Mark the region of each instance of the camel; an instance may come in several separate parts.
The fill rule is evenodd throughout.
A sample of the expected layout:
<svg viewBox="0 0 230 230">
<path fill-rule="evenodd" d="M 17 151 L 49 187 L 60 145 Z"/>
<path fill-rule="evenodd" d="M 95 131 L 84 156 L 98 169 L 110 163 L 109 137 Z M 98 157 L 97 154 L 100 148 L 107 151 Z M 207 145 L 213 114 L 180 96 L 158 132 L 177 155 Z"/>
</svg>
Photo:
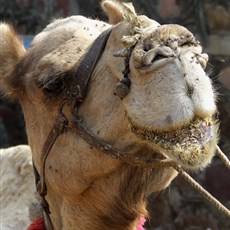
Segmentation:
<svg viewBox="0 0 230 230">
<path fill-rule="evenodd" d="M 215 153 L 215 147 L 218 140 L 218 127 L 215 89 L 204 70 L 209 56 L 202 52 L 202 47 L 190 31 L 179 25 L 171 24 L 163 25 L 143 15 L 138 15 L 131 3 L 124 3 L 117 1 L 106 0 L 102 2 L 102 7 L 108 16 L 108 22 L 77 16 L 54 20 L 42 32 L 35 36 L 29 49 L 25 50 L 20 39 L 10 25 L 2 23 L 0 29 L 1 38 L 0 69 L 1 89 L 6 96 L 18 100 L 23 110 L 28 138 L 32 152 L 38 190 L 43 200 L 45 219 L 47 229 L 64 230 L 68 229 L 91 230 L 101 229 L 126 230 L 133 230 L 137 228 L 140 218 L 147 217 L 147 197 L 152 193 L 164 190 L 178 174 L 171 164 L 179 165 L 183 168 L 196 171 L 205 168 L 211 161 Z"/>
<path fill-rule="evenodd" d="M 25 145 L 16 146 L 4 149 L 0 149 L 1 168 L 0 173 L 1 182 L 0 195 L 1 204 L 0 208 L 1 224 L 1 229 L 4 230 L 21 229 L 25 229 L 30 223 L 28 212 L 28 208 L 37 200 L 35 190 L 32 165 L 32 157 L 31 152 L 29 146 Z M 38 211 L 36 208 L 36 213 Z"/>
</svg>

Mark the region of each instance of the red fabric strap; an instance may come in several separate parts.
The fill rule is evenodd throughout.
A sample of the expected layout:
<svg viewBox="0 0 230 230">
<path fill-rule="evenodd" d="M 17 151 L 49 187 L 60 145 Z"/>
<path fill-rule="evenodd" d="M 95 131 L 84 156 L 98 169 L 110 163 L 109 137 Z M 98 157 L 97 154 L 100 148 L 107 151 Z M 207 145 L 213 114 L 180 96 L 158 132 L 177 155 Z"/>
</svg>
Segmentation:
<svg viewBox="0 0 230 230">
<path fill-rule="evenodd" d="M 45 229 L 44 220 L 42 219 L 37 219 L 32 223 L 31 223 L 29 227 L 28 226 L 27 230 L 47 230 Z"/>
</svg>

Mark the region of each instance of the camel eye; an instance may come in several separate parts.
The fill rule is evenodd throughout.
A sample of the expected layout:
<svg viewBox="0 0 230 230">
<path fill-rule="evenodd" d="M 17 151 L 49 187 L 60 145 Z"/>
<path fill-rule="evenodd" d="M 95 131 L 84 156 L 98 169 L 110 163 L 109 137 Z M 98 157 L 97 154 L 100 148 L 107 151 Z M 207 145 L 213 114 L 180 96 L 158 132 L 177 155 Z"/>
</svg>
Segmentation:
<svg viewBox="0 0 230 230">
<path fill-rule="evenodd" d="M 61 80 L 57 79 L 53 81 L 49 80 L 46 81 L 41 84 L 40 83 L 40 87 L 45 94 L 49 96 L 55 96 L 59 94 L 63 89 L 63 85 Z"/>
</svg>

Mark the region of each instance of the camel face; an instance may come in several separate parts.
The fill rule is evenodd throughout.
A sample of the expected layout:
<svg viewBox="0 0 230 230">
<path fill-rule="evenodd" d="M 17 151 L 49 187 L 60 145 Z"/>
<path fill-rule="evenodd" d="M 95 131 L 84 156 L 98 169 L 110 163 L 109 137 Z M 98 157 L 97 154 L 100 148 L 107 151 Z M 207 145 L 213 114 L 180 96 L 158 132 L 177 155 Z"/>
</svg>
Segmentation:
<svg viewBox="0 0 230 230">
<path fill-rule="evenodd" d="M 127 111 L 127 117 L 130 123 L 131 129 L 137 136 L 143 139 L 166 156 L 174 160 L 185 167 L 194 168 L 204 167 L 213 157 L 217 136 L 217 129 L 216 120 L 212 117 L 216 113 L 215 96 L 214 91 L 210 80 L 204 71 L 208 58 L 207 54 L 202 53 L 202 50 L 198 42 L 190 32 L 182 26 L 176 25 L 164 25 L 158 27 L 151 31 L 144 29 L 138 34 L 139 38 L 133 49 L 130 59 L 130 73 L 131 85 L 129 94 L 123 100 Z"/>
<path fill-rule="evenodd" d="M 121 11 L 117 5 L 109 1 L 104 1 L 104 8 L 108 13 L 109 21 L 115 24 L 102 55 L 91 77 L 86 98 L 79 111 L 85 119 L 94 133 L 100 133 L 99 137 L 118 147 L 126 149 L 132 145 L 143 144 L 187 168 L 201 168 L 207 165 L 212 159 L 217 138 L 217 132 L 218 128 L 214 116 L 216 112 L 215 95 L 211 81 L 204 70 L 208 60 L 208 56 L 202 52 L 202 48 L 191 32 L 179 25 L 160 25 L 155 21 L 143 16 L 137 16 L 131 5 L 124 4 Z M 77 16 L 73 16 L 69 18 L 55 21 L 35 37 L 31 47 L 23 57 L 23 48 L 19 46 L 17 54 L 21 57 L 21 61 L 16 65 L 6 83 L 12 87 L 7 93 L 16 95 L 22 105 L 24 112 L 30 144 L 39 158 L 39 153 L 56 118 L 58 109 L 63 100 L 69 100 L 64 86 L 73 84 L 71 78 L 72 74 L 78 68 L 80 61 L 91 44 L 100 33 L 111 26 L 106 23 Z M 117 82 L 121 79 L 122 74 L 127 68 L 124 64 L 124 56 L 128 62 L 128 77 L 131 83 L 129 93 L 120 101 L 111 95 Z M 67 132 L 64 139 L 73 140 L 72 150 L 76 148 L 75 144 L 79 146 L 72 134 Z M 69 117 L 72 106 L 65 108 L 65 114 Z M 116 140 L 120 133 L 125 136 L 121 138 L 124 142 Z M 103 111 L 97 107 L 98 102 L 106 109 Z M 120 112 L 114 112 L 115 107 Z M 18 76 L 13 79 L 13 74 Z M 100 97 L 94 97 L 98 93 Z M 99 127 L 103 124 L 103 128 Z"/>
</svg>

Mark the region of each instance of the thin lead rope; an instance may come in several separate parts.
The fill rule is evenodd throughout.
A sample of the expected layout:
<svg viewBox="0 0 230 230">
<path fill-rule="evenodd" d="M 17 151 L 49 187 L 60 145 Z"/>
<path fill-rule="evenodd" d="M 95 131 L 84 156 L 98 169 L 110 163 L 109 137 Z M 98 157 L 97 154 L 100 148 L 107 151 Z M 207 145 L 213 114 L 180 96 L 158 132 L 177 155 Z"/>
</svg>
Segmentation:
<svg viewBox="0 0 230 230">
<path fill-rule="evenodd" d="M 225 214 L 226 216 L 230 218 L 230 211 L 222 204 L 208 192 L 198 183 L 188 174 L 179 166 L 176 166 L 175 168 L 179 173 L 180 176 L 184 179 L 194 188 L 199 192 L 210 202 L 219 210 Z"/>
<path fill-rule="evenodd" d="M 179 175 L 183 178 L 194 188 L 199 192 L 210 202 L 219 210 L 223 213 L 228 217 L 230 218 L 230 211 L 222 204 L 208 192 L 198 183 L 188 174 L 180 167 L 182 166 L 174 165 L 176 166 L 172 166 L 179 172 Z M 220 149 L 219 146 L 216 145 L 216 151 L 217 149 L 216 155 L 220 157 L 220 158 L 224 163 L 229 170 L 230 168 L 230 161 Z"/>
<path fill-rule="evenodd" d="M 222 160 L 226 167 L 230 170 L 230 162 L 226 155 L 222 152 L 218 145 L 216 145 L 216 151 L 217 149 L 216 155 Z"/>
</svg>

